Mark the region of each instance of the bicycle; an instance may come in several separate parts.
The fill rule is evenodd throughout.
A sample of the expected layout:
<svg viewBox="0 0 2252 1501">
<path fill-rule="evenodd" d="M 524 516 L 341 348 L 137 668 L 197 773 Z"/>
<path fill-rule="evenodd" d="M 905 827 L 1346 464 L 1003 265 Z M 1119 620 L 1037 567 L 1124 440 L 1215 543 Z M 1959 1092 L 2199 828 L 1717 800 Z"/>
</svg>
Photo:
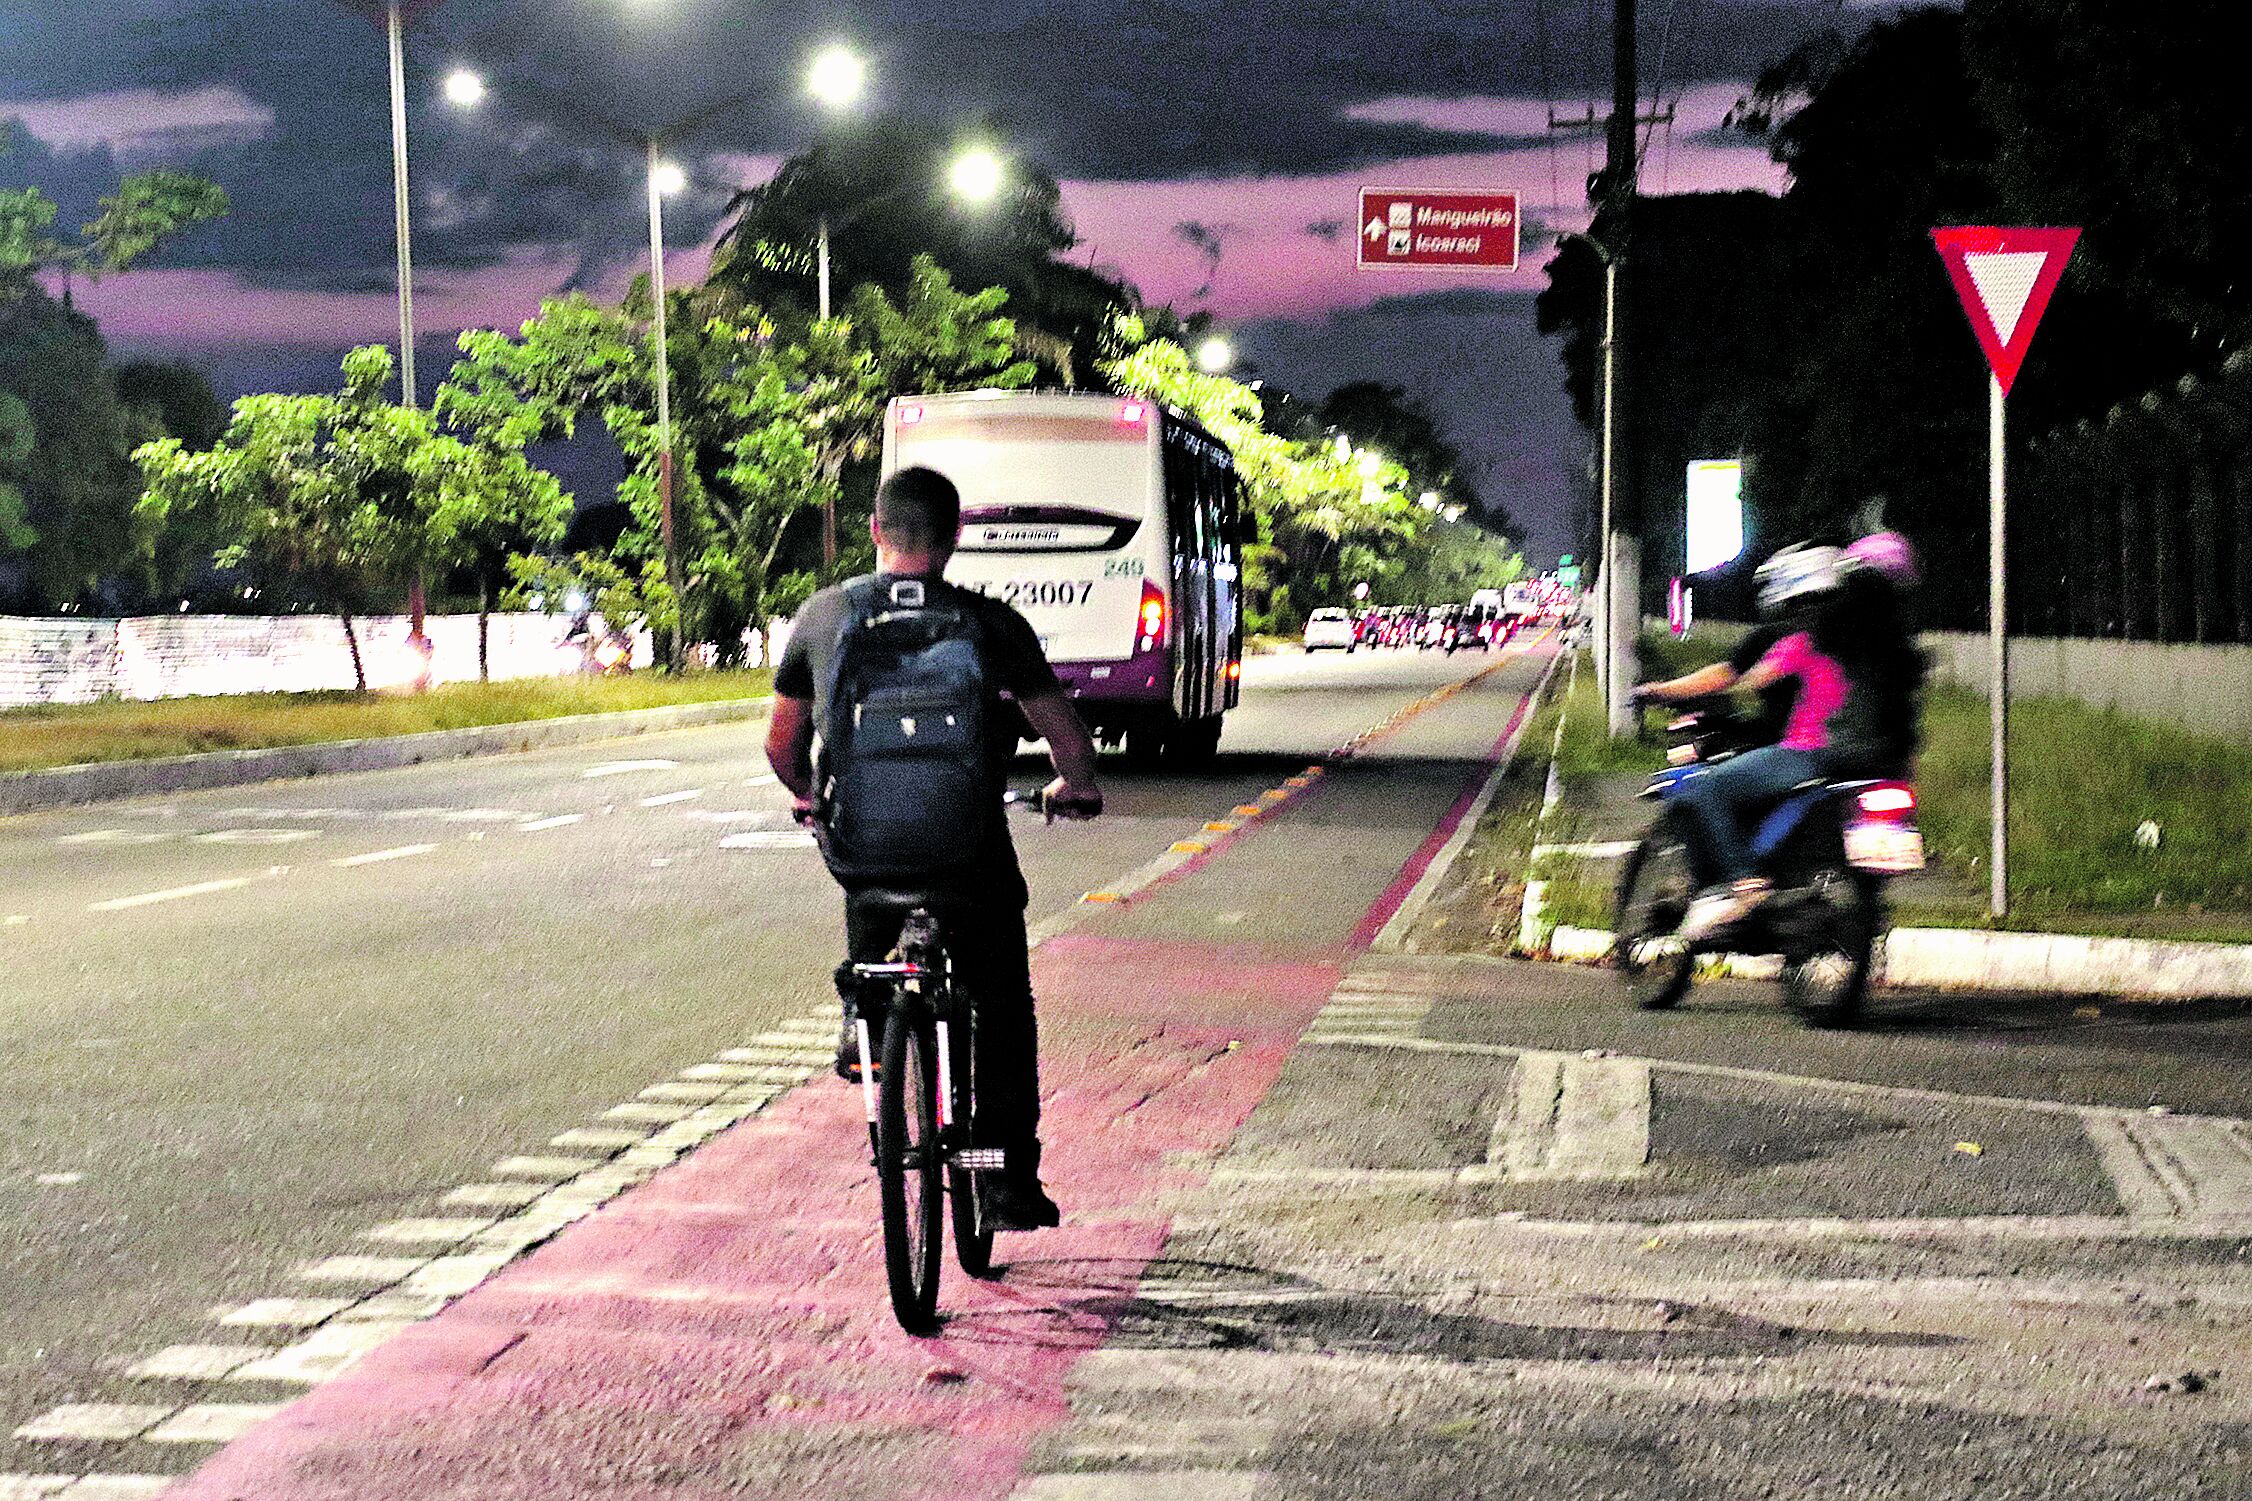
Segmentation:
<svg viewBox="0 0 2252 1501">
<path fill-rule="evenodd" d="M 1006 1166 L 1002 1149 L 973 1146 L 976 1009 L 970 996 L 956 989 L 942 921 L 944 902 L 913 891 L 870 891 L 859 899 L 898 907 L 905 912 L 893 958 L 848 966 L 855 979 L 886 988 L 872 1018 L 867 1001 L 856 1001 L 853 1018 L 862 1060 L 878 1056 L 873 1035 L 880 1023 L 882 1038 L 878 1066 L 859 1070 L 873 1158 L 879 1184 L 886 1270 L 892 1308 L 900 1326 L 910 1334 L 927 1335 L 938 1329 L 937 1300 L 947 1219 L 951 1219 L 957 1261 L 967 1276 L 991 1277 L 994 1229 L 987 1218 L 981 1180 Z M 1008 793 L 1007 804 L 1050 813 L 1043 791 Z"/>
</svg>

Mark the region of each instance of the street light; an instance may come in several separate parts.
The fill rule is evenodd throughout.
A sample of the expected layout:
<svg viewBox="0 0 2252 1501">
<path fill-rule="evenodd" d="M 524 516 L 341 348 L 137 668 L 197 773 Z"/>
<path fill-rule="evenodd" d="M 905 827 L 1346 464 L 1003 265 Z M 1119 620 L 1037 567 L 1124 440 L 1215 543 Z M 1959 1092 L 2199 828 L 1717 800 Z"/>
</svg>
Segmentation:
<svg viewBox="0 0 2252 1501">
<path fill-rule="evenodd" d="M 840 44 L 831 46 L 816 55 L 807 72 L 807 91 L 831 110 L 842 111 L 857 103 L 865 90 L 866 66 L 859 56 Z M 825 323 L 832 317 L 830 239 L 830 220 L 825 210 L 819 218 L 817 252 L 818 317 Z M 825 554 L 832 563 L 835 559 L 834 515 L 825 518 Z"/>
<path fill-rule="evenodd" d="M 807 72 L 807 90 L 825 105 L 839 109 L 850 107 L 858 102 L 864 92 L 867 72 L 865 62 L 849 48 L 840 44 L 827 47 L 815 56 Z"/>
<path fill-rule="evenodd" d="M 1205 339 L 1198 345 L 1195 358 L 1199 369 L 1209 375 L 1221 375 L 1235 364 L 1236 352 L 1230 341 L 1223 336 L 1213 335 Z"/>
<path fill-rule="evenodd" d="M 989 148 L 978 147 L 967 150 L 956 158 L 949 171 L 949 183 L 956 195 L 973 204 L 987 204 L 998 197 L 1006 181 L 1006 169 L 1000 157 Z"/>
<path fill-rule="evenodd" d="M 469 110 L 477 108 L 485 99 L 488 89 L 484 80 L 478 73 L 466 68 L 458 68 L 449 74 L 443 82 L 443 92 L 448 102 L 458 109 Z"/>
</svg>

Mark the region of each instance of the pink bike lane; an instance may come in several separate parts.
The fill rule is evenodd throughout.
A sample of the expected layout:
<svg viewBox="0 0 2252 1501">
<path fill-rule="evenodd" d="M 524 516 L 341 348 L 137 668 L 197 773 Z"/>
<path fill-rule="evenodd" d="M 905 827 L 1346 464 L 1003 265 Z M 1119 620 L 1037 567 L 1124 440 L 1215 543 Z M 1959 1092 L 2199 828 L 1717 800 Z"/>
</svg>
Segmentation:
<svg viewBox="0 0 2252 1501">
<path fill-rule="evenodd" d="M 964 1498 L 1007 1495 L 1038 1433 L 1065 1417 L 1064 1381 L 1073 1362 L 1097 1345 L 1166 1237 L 1165 1194 L 1199 1177 L 1167 1159 L 1221 1147 L 1274 1080 L 1298 1033 L 1335 987 L 1339 962 L 1295 962 L 1228 947 L 1061 937 L 1042 948 L 1035 973 L 1043 998 L 1048 1174 L 1067 1204 L 1063 1229 L 999 1239 L 1000 1281 L 977 1283 L 950 1267 L 941 1295 L 950 1322 L 938 1339 L 910 1339 L 890 1319 L 858 1095 L 817 1080 L 643 1185 L 269 1420 L 166 1494 L 177 1501 L 264 1498 L 634 1498 L 810 1494 Z"/>
<path fill-rule="evenodd" d="M 1062 1229 L 997 1241 L 998 1280 L 974 1282 L 948 1263 L 939 1337 L 912 1339 L 892 1321 L 884 1285 L 875 1190 L 857 1092 L 818 1078 L 715 1139 L 263 1423 L 165 1493 L 166 1501 L 384 1501 L 785 1496 L 1003 1498 L 1020 1483 L 1033 1442 L 1067 1417 L 1066 1377 L 1131 1305 L 1140 1277 L 1165 1246 L 1172 1195 L 1202 1182 L 1202 1158 L 1223 1148 L 1272 1085 L 1299 1035 L 1465 809 L 1466 795 L 1399 847 L 1392 887 L 1321 925 L 1330 936 L 1287 947 L 1167 936 L 1072 933 L 1052 939 L 1034 955 L 1041 1009 L 1046 1173 L 1067 1213 Z M 1270 861 L 1286 858 L 1281 821 L 1249 842 Z M 1209 875 L 1165 888 L 1187 902 Z"/>
</svg>

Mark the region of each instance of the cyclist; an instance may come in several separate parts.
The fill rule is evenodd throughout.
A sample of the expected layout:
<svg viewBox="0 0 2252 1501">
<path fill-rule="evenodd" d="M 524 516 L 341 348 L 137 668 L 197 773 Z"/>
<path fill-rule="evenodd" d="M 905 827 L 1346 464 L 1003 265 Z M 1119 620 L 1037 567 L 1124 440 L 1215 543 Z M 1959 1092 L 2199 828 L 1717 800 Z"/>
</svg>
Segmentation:
<svg viewBox="0 0 2252 1501">
<path fill-rule="evenodd" d="M 1926 667 L 1902 619 L 1900 591 L 1915 580 L 1912 556 L 1896 534 L 1879 534 L 1843 550 L 1826 547 L 1788 547 L 1760 566 L 1757 576 L 1762 614 L 1795 619 L 1777 630 L 1750 667 L 1738 667 L 1739 656 L 1672 681 L 1638 687 L 1636 698 L 1662 704 L 1743 687 L 1763 695 L 1767 714 L 1781 713 L 1776 740 L 1716 765 L 1695 778 L 1685 800 L 1699 830 L 1713 883 L 1691 903 L 1680 936 L 1694 942 L 1744 918 L 1766 898 L 1771 885 L 1753 871 L 1743 815 L 1806 782 L 1830 778 L 1900 774 L 1912 756 L 1916 737 L 1916 701 Z"/>
<path fill-rule="evenodd" d="M 983 845 L 961 875 L 934 892 L 957 977 L 977 1005 L 974 1137 L 979 1145 L 1003 1149 L 1006 1166 L 987 1183 L 985 1205 L 995 1229 L 1030 1230 L 1058 1225 L 1061 1213 L 1041 1185 L 1036 1030 L 1025 919 L 1028 892 L 1009 835 L 999 791 L 1017 747 L 1018 717 L 999 701 L 987 705 L 988 759 L 995 794 L 984 819 Z M 917 466 L 894 473 L 878 489 L 871 525 L 880 583 L 919 579 L 929 591 L 975 612 L 987 684 L 1010 695 L 1033 733 L 1046 740 L 1057 775 L 1045 794 L 1056 817 L 1093 818 L 1103 807 L 1095 776 L 1095 748 L 1023 616 L 1006 604 L 943 582 L 942 574 L 955 549 L 960 527 L 960 496 L 949 479 Z M 827 717 L 822 695 L 848 616 L 842 585 L 816 593 L 799 614 L 774 677 L 775 703 L 767 740 L 769 762 L 805 817 L 813 810 L 815 725 Z M 847 962 L 881 962 L 896 942 L 904 914 L 846 887 Z M 837 1072 L 852 1081 L 861 1066 L 849 992 Z M 840 970 L 840 992 L 850 989 Z"/>
</svg>

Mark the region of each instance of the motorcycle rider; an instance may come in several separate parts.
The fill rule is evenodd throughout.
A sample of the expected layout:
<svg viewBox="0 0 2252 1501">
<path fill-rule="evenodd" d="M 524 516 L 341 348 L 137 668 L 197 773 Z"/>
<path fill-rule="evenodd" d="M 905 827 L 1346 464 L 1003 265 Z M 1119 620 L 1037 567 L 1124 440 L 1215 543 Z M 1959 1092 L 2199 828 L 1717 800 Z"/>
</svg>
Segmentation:
<svg viewBox="0 0 2252 1501">
<path fill-rule="evenodd" d="M 1924 663 L 1907 630 L 1901 594 L 1916 579 L 1912 552 L 1898 534 L 1878 533 L 1841 548 L 1786 547 L 1757 571 L 1760 608 L 1773 624 L 1749 637 L 1727 661 L 1669 681 L 1636 689 L 1640 701 L 1676 702 L 1744 688 L 1763 696 L 1763 719 L 1775 718 L 1775 740 L 1700 772 L 1686 785 L 1684 802 L 1701 834 L 1711 884 L 1691 903 L 1679 936 L 1695 942 L 1743 919 L 1770 893 L 1771 884 L 1754 871 L 1744 815 L 1811 781 L 1901 774 L 1913 753 Z M 1748 666 L 1739 666 L 1752 649 L 1760 653 Z"/>
</svg>

